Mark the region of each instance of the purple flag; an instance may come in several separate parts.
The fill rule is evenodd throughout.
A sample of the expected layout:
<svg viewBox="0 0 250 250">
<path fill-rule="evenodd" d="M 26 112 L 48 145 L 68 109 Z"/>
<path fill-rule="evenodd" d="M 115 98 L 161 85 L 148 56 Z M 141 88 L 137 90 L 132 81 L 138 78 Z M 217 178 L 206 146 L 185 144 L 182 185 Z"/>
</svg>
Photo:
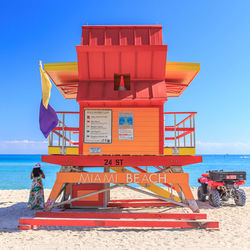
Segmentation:
<svg viewBox="0 0 250 250">
<path fill-rule="evenodd" d="M 56 113 L 50 105 L 48 103 L 48 109 L 46 109 L 41 101 L 40 107 L 40 111 L 39 118 L 40 129 L 46 138 L 47 138 L 50 132 L 57 126 L 58 122 L 58 118 Z"/>
</svg>

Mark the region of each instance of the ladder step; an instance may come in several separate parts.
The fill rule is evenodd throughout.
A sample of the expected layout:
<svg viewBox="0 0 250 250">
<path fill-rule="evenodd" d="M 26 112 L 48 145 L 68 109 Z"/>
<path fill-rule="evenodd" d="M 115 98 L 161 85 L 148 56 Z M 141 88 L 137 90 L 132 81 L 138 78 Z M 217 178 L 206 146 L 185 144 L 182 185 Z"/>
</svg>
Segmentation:
<svg viewBox="0 0 250 250">
<path fill-rule="evenodd" d="M 154 220 L 156 221 L 134 220 L 112 220 L 92 219 L 86 220 L 86 219 L 56 218 L 19 218 L 19 224 L 42 226 L 73 226 L 96 227 L 149 227 L 178 228 L 219 228 L 219 222 L 212 222 L 206 221 L 208 222 L 192 221 L 160 221 Z"/>
<path fill-rule="evenodd" d="M 200 219 L 207 219 L 207 214 L 195 213 L 105 213 L 95 212 L 89 213 L 91 212 L 36 212 L 36 217 L 58 218 L 93 218 L 114 219 L 126 218 L 135 219 L 189 219 L 193 220 Z"/>
<path fill-rule="evenodd" d="M 18 227 L 18 229 L 23 230 L 37 229 L 38 228 L 37 225 L 23 224 L 19 224 Z"/>
<path fill-rule="evenodd" d="M 136 207 L 175 207 L 179 205 L 173 204 L 175 203 L 165 202 L 151 202 L 147 203 L 143 202 L 135 202 L 137 203 L 129 202 L 113 202 L 108 204 L 108 207 L 117 207 L 121 208 Z"/>
</svg>

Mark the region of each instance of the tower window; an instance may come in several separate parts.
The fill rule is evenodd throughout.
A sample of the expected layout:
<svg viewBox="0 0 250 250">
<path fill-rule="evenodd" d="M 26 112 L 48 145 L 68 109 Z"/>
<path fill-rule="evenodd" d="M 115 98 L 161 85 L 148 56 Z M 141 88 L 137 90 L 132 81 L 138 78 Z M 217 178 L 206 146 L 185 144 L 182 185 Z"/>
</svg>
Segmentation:
<svg viewBox="0 0 250 250">
<path fill-rule="evenodd" d="M 114 74 L 114 90 L 124 91 L 129 90 L 130 90 L 130 74 Z"/>
</svg>

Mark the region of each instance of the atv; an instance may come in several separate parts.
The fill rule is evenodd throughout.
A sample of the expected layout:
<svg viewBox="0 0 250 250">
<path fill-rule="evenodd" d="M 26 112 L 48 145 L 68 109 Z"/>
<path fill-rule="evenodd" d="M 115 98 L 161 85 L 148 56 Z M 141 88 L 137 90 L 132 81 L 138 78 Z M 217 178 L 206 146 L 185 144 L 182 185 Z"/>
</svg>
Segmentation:
<svg viewBox="0 0 250 250">
<path fill-rule="evenodd" d="M 246 176 L 246 171 L 233 171 L 213 170 L 203 174 L 202 173 L 202 177 L 198 178 L 198 182 L 202 185 L 198 189 L 198 200 L 204 202 L 206 201 L 206 197 L 208 196 L 208 200 L 210 205 L 216 207 L 220 207 L 222 201 L 228 201 L 231 196 L 234 200 L 236 205 L 240 206 L 244 206 L 246 202 L 246 195 L 243 189 L 239 189 L 239 186 L 245 184 Z"/>
</svg>

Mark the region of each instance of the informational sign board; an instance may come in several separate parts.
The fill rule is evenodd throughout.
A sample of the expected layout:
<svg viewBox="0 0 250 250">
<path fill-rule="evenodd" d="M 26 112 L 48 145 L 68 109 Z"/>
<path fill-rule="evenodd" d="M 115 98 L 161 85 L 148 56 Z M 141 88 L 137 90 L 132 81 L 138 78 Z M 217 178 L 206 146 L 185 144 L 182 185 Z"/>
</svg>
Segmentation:
<svg viewBox="0 0 250 250">
<path fill-rule="evenodd" d="M 132 111 L 121 111 L 119 112 L 118 113 L 118 140 L 133 140 L 134 138 L 134 112 Z"/>
<path fill-rule="evenodd" d="M 108 144 L 112 143 L 112 110 L 94 109 L 85 109 L 84 116 L 84 143 L 93 143 L 104 144 Z"/>
</svg>

